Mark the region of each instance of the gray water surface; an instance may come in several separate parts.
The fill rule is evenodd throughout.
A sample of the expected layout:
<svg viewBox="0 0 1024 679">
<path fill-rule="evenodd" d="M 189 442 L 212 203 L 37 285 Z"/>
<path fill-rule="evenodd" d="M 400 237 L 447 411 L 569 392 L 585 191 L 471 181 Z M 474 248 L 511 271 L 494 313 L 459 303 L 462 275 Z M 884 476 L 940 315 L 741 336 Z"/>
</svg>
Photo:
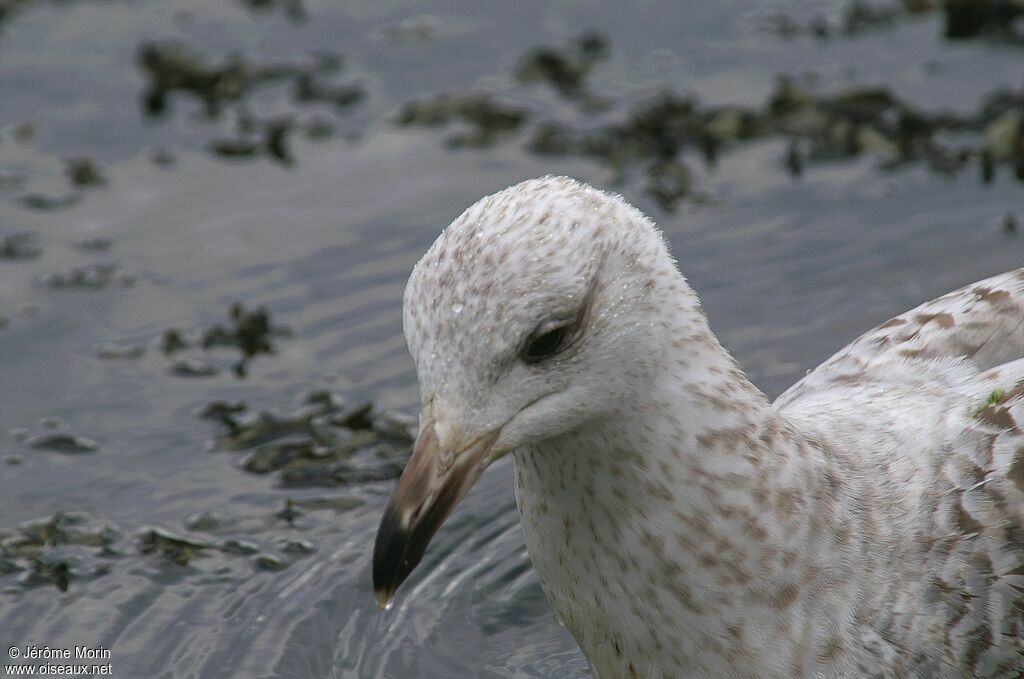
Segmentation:
<svg viewBox="0 0 1024 679">
<path fill-rule="evenodd" d="M 563 173 L 621 193 L 658 221 L 724 343 L 771 397 L 872 324 L 955 287 L 1024 264 L 1024 236 L 1005 229 L 1004 215 L 1024 210 L 1022 185 L 1003 169 L 987 186 L 971 171 L 944 177 L 918 164 L 887 172 L 870 156 L 816 163 L 796 179 L 785 170 L 786 141 L 770 137 L 731 147 L 712 168 L 693 163 L 703 197 L 668 210 L 652 198 L 641 180 L 578 156 L 538 156 L 516 137 L 486 148 L 449 148 L 450 130 L 393 125 L 402 104 L 430 94 L 480 92 L 588 127 L 590 114 L 541 85 L 517 84 L 511 76 L 521 56 L 537 46 L 562 46 L 586 29 L 606 35 L 611 56 L 592 71 L 589 88 L 615 102 L 611 118 L 665 87 L 711 105 L 762 106 L 780 76 L 814 73 L 821 91 L 882 84 L 923 110 L 971 111 L 996 87 L 1021 87 L 1022 47 L 993 40 L 944 42 L 939 15 L 923 15 L 850 37 L 785 39 L 759 29 L 766 4 L 748 0 L 708 3 L 640 2 L 522 3 L 305 2 L 303 20 L 282 1 L 257 12 L 234 0 L 22 2 L 0 26 L 0 236 L 31 233 L 35 251 L 0 258 L 0 538 L 12 556 L 0 565 L 0 645 L 106 646 L 117 677 L 585 677 L 586 665 L 569 634 L 554 623 L 525 554 L 512 492 L 510 460 L 495 465 L 451 517 L 388 613 L 376 609 L 368 574 L 373 538 L 394 474 L 374 457 L 359 476 L 310 485 L 245 470 L 245 454 L 215 443 L 224 427 L 196 415 L 209 402 L 243 400 L 250 411 L 293 412 L 311 392 L 329 390 L 343 406 L 373 400 L 378 411 L 417 412 L 415 375 L 401 336 L 401 298 L 407 272 L 443 227 L 477 198 L 528 177 Z M 189 93 L 171 94 L 163 117 L 145 115 L 140 44 L 174 39 L 214 63 L 236 49 L 250 61 L 313 68 L 315 52 L 341 53 L 346 61 L 323 82 L 361 88 L 363 98 L 349 106 L 295 102 L 290 79 L 261 86 L 211 120 Z M 255 355 L 243 379 L 233 374 L 231 349 L 164 354 L 161 337 L 170 328 L 190 334 L 227 320 L 232 303 L 268 309 L 272 321 L 292 331 L 273 340 L 275 353 Z M 236 138 L 244 116 L 330 123 L 328 138 L 291 134 L 287 162 L 264 155 L 229 160 L 208 151 L 219 140 Z M 98 162 L 107 183 L 75 189 L 65 177 L 65 160 L 81 156 Z M 145 548 L 153 528 L 206 545 L 187 555 Z M 56 431 L 86 438 L 96 449 L 70 452 L 34 446 Z M 24 537 L 59 511 L 83 516 L 57 519 L 30 552 L 42 560 L 34 576 Z M 792 2 L 772 6 L 803 16 L 835 12 L 836 3 Z M 218 374 L 188 377 L 173 373 L 183 357 Z M 78 201 L 65 207 L 42 206 L 32 195 Z M 68 272 L 100 264 L 113 267 L 74 277 Z"/>
</svg>

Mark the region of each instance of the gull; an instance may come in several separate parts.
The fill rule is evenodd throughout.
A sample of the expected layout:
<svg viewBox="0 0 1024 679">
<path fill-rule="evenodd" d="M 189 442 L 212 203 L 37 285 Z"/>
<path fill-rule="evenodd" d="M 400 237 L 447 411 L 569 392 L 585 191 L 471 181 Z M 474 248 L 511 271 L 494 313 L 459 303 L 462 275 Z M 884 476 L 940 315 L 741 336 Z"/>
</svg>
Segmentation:
<svg viewBox="0 0 1024 679">
<path fill-rule="evenodd" d="M 516 498 L 528 553 L 556 619 L 572 632 L 596 679 L 684 677 L 1020 677 L 1024 671 L 1024 268 L 992 277 L 921 305 L 866 332 L 771 402 L 750 381 L 711 331 L 697 296 L 682 276 L 655 224 L 621 198 L 560 176 L 522 182 L 478 201 L 447 227 L 413 269 L 404 296 L 404 333 L 417 370 L 422 408 L 414 450 L 382 518 L 374 549 L 373 578 L 378 601 L 385 607 L 420 560 L 433 534 L 490 463 L 510 453 L 514 458 Z"/>
</svg>

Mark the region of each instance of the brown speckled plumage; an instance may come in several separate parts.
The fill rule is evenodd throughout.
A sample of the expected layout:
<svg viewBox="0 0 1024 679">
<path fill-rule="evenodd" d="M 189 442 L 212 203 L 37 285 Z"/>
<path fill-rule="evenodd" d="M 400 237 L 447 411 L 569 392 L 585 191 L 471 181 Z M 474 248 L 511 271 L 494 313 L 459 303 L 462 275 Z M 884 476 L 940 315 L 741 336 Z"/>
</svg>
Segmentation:
<svg viewBox="0 0 1024 679">
<path fill-rule="evenodd" d="M 753 386 L 710 331 L 696 296 L 679 273 L 654 225 L 622 200 L 567 179 L 548 177 L 520 184 L 479 201 L 449 226 L 415 268 L 405 295 L 405 331 L 420 379 L 426 426 L 440 450 L 431 473 L 442 475 L 459 466 L 458 444 L 492 433 L 496 441 L 481 466 L 507 452 L 514 453 L 517 496 L 529 553 L 556 616 L 576 637 L 596 677 L 1020 677 L 1024 660 L 1024 269 L 991 278 L 922 305 L 864 334 L 771 403 Z M 535 365 L 521 361 L 523 342 L 551 323 L 583 319 L 571 343 L 556 356 Z M 408 529 L 417 512 L 408 509 L 397 526 Z"/>
</svg>

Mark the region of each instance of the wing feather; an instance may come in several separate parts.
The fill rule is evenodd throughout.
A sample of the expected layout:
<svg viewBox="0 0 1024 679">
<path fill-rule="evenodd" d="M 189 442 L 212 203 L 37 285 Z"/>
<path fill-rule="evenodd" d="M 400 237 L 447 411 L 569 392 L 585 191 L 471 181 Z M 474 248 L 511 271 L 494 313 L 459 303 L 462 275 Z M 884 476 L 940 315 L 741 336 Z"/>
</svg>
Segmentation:
<svg viewBox="0 0 1024 679">
<path fill-rule="evenodd" d="M 931 372 L 943 365 L 961 379 L 1024 356 L 1024 268 L 986 279 L 927 302 L 872 329 L 828 359 L 785 392 L 775 402 L 776 408 L 785 409 L 808 396 L 839 385 L 854 383 L 891 383 L 905 378 L 908 373 L 907 367 L 922 366 Z M 965 373 L 962 369 L 964 361 L 974 369 Z"/>
<path fill-rule="evenodd" d="M 975 283 L 926 303 L 875 327 L 834 355 L 780 396 L 774 406 L 810 429 L 831 433 L 842 446 L 857 450 L 860 457 L 891 473 L 910 461 L 927 492 L 920 495 L 914 530 L 906 536 L 921 558 L 919 575 L 904 580 L 904 590 L 890 608 L 891 619 L 876 621 L 881 638 L 916 641 L 918 653 L 910 649 L 895 664 L 898 676 L 989 677 L 1024 677 L 1024 268 Z M 876 450 L 871 447 L 886 433 L 888 443 Z M 938 408 L 939 419 L 925 416 Z"/>
</svg>

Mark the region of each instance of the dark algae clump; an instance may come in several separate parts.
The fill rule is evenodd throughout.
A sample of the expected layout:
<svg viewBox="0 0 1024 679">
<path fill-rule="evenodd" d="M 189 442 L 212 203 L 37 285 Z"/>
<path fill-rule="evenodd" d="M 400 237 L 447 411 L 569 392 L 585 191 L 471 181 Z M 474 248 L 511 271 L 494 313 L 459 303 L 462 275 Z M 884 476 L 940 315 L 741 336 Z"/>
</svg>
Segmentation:
<svg viewBox="0 0 1024 679">
<path fill-rule="evenodd" d="M 120 556 L 124 543 L 124 536 L 115 526 L 99 523 L 87 514 L 76 512 L 58 512 L 44 520 L 24 523 L 12 530 L 0 530 L 0 585 L 9 577 L 13 577 L 20 587 L 27 588 L 50 585 L 65 593 L 74 580 L 88 580 L 107 574 L 110 569 L 109 560 Z"/>
<path fill-rule="evenodd" d="M 206 549 L 208 545 L 198 541 L 191 540 L 182 536 L 175 535 L 158 528 L 152 528 L 144 531 L 138 538 L 139 550 L 143 555 L 157 555 L 167 559 L 179 566 L 187 566 L 192 559 L 201 554 L 202 550 Z"/>
<path fill-rule="evenodd" d="M 606 97 L 596 106 L 585 79 L 608 52 L 607 41 L 595 34 L 585 34 L 563 50 L 543 48 L 527 54 L 516 69 L 515 78 L 522 83 L 546 82 L 565 97 L 588 104 L 582 107 L 591 119 L 564 121 L 530 108 L 520 107 L 486 93 L 439 95 L 404 105 L 393 122 L 399 126 L 439 127 L 461 122 L 463 130 L 445 138 L 451 148 L 492 146 L 521 135 L 527 149 L 539 155 L 586 157 L 608 168 L 617 183 L 639 176 L 641 188 L 668 212 L 684 201 L 707 201 L 692 164 L 695 159 L 712 172 L 721 155 L 753 142 L 776 139 L 786 142 L 779 166 L 798 178 L 816 165 L 866 156 L 875 158 L 883 171 L 892 171 L 918 164 L 941 176 L 953 176 L 973 166 L 984 184 L 991 182 L 1002 167 L 1024 183 L 1024 90 L 1002 89 L 989 93 L 972 114 L 922 110 L 884 86 L 857 86 L 822 93 L 783 75 L 762 107 L 705 105 L 695 96 L 667 91 L 631 105 Z"/>
<path fill-rule="evenodd" d="M 247 452 L 239 464 L 244 470 L 257 474 L 275 473 L 284 486 L 335 486 L 396 478 L 409 454 L 415 426 L 414 419 L 397 413 L 376 412 L 370 403 L 342 406 L 339 398 L 328 392 L 314 392 L 306 397 L 303 404 L 291 411 L 283 413 L 269 410 L 251 412 L 245 404 L 217 401 L 207 404 L 198 413 L 200 417 L 220 423 L 227 432 L 213 443 L 216 449 Z"/>
<path fill-rule="evenodd" d="M 75 582 L 84 582 L 104 576 L 123 574 L 140 563 L 160 564 L 197 573 L 231 573 L 240 578 L 255 570 L 279 571 L 316 552 L 316 543 L 301 536 L 295 521 L 287 521 L 274 513 L 201 521 L 194 517 L 185 522 L 187 531 L 179 533 L 160 526 L 142 526 L 132 531 L 81 512 L 58 511 L 45 519 L 25 522 L 12 529 L 0 529 L 0 590 L 7 594 L 41 586 L 51 586 L 62 592 L 68 591 Z M 343 512 L 359 505 L 357 501 L 344 497 L 328 498 L 308 497 L 295 502 L 296 519 L 300 512 L 328 510 Z M 231 565 L 239 559 L 248 566 L 236 571 Z"/>
<path fill-rule="evenodd" d="M 30 448 L 41 449 L 65 453 L 83 453 L 95 451 L 98 447 L 97 443 L 84 437 L 62 432 L 34 435 L 25 440 L 25 445 Z"/>
<path fill-rule="evenodd" d="M 189 334 L 173 328 L 164 331 L 159 343 L 160 349 L 165 356 L 171 357 L 190 350 L 201 350 L 206 353 L 225 348 L 236 350 L 241 356 L 231 366 L 233 373 L 241 379 L 248 375 L 248 366 L 255 357 L 262 354 L 269 355 L 276 353 L 275 340 L 290 337 L 292 333 L 287 327 L 272 323 L 269 312 L 263 308 L 250 310 L 240 303 L 234 303 L 229 310 L 229 325 L 216 324 Z M 178 357 L 170 368 L 172 374 L 189 377 L 207 377 L 219 374 L 220 370 L 216 365 L 202 359 Z"/>
<path fill-rule="evenodd" d="M 80 199 L 80 193 L 70 193 L 55 195 L 31 192 L 20 194 L 18 198 L 19 202 L 25 207 L 32 210 L 47 211 L 59 210 L 71 207 L 77 204 Z"/>
<path fill-rule="evenodd" d="M 548 84 L 566 98 L 577 101 L 586 106 L 599 107 L 602 102 L 591 92 L 587 82 L 587 77 L 596 64 L 608 58 L 610 49 L 607 38 L 597 33 L 588 33 L 576 38 L 566 49 L 542 48 L 530 52 L 521 59 L 515 71 L 515 78 L 522 83 L 544 82 Z"/>
<path fill-rule="evenodd" d="M 113 263 L 97 263 L 76 267 L 64 272 L 57 272 L 45 275 L 39 280 L 45 287 L 56 290 L 67 289 L 90 290 L 99 290 L 111 287 L 125 287 L 134 285 L 140 277 L 134 272 L 128 271 Z"/>
<path fill-rule="evenodd" d="M 344 69 L 342 56 L 325 52 L 312 53 L 305 61 L 290 63 L 255 63 L 238 53 L 231 53 L 216 63 L 178 41 L 143 43 L 138 49 L 137 62 L 148 83 L 142 98 L 142 109 L 146 116 L 159 119 L 169 115 L 173 98 L 180 96 L 199 102 L 205 117 L 213 122 L 230 113 L 234 122 L 235 136 L 211 140 L 207 145 L 208 150 L 218 156 L 229 159 L 242 159 L 263 156 L 282 165 L 291 165 L 295 160 L 289 148 L 289 137 L 300 127 L 311 137 L 323 136 L 328 128 L 318 119 L 301 123 L 293 113 L 260 117 L 254 114 L 253 99 L 270 90 L 276 94 L 283 90 L 296 112 L 314 105 L 327 104 L 337 113 L 345 112 L 365 98 L 364 88 L 358 84 L 331 80 Z"/>
<path fill-rule="evenodd" d="M 99 165 L 95 160 L 86 157 L 67 159 L 65 172 L 71 185 L 77 188 L 85 188 L 101 186 L 107 184 L 107 178 Z"/>
<path fill-rule="evenodd" d="M 36 259 L 43 253 L 36 234 L 28 232 L 6 234 L 0 232 L 0 260 L 19 261 L 24 261 Z"/>
<path fill-rule="evenodd" d="M 934 14 L 941 15 L 943 37 L 949 40 L 964 40 L 984 38 L 1024 45 L 1024 29 L 1016 24 L 1024 14 L 1024 5 L 1018 0 L 904 0 L 897 2 L 868 2 L 864 0 L 851 0 L 842 5 L 838 12 L 831 15 L 816 15 L 806 19 L 796 17 L 783 11 L 773 11 L 766 16 L 762 24 L 765 29 L 787 39 L 807 36 L 822 40 L 856 36 L 866 32 L 890 28 L 902 22 Z"/>
<path fill-rule="evenodd" d="M 444 94 L 405 104 L 394 119 L 395 124 L 401 127 L 411 126 L 440 127 L 459 122 L 464 129 L 448 136 L 446 142 L 451 148 L 484 148 L 492 146 L 506 139 L 525 124 L 528 118 L 526 109 L 501 101 L 489 94 Z"/>
<path fill-rule="evenodd" d="M 949 39 L 967 39 L 982 36 L 988 36 L 1005 39 L 1024 46 L 1024 28 L 1017 25 L 1019 18 L 1024 17 L 1024 4 L 1016 0 L 946 0 L 940 4 L 944 15 L 945 36 Z"/>
<path fill-rule="evenodd" d="M 275 354 L 275 348 L 271 340 L 275 337 L 289 337 L 292 331 L 283 326 L 276 326 L 271 323 L 269 314 L 266 309 L 261 308 L 249 311 L 240 303 L 234 303 L 229 310 L 230 326 L 214 325 L 204 331 L 201 342 L 203 350 L 218 347 L 230 347 L 238 349 L 242 356 L 233 368 L 239 377 L 245 377 L 247 364 L 258 354 Z"/>
<path fill-rule="evenodd" d="M 304 4 L 303 0 L 242 0 L 242 4 L 256 15 L 263 14 L 281 13 L 294 23 L 304 23 L 308 18 L 308 14 Z"/>
</svg>

